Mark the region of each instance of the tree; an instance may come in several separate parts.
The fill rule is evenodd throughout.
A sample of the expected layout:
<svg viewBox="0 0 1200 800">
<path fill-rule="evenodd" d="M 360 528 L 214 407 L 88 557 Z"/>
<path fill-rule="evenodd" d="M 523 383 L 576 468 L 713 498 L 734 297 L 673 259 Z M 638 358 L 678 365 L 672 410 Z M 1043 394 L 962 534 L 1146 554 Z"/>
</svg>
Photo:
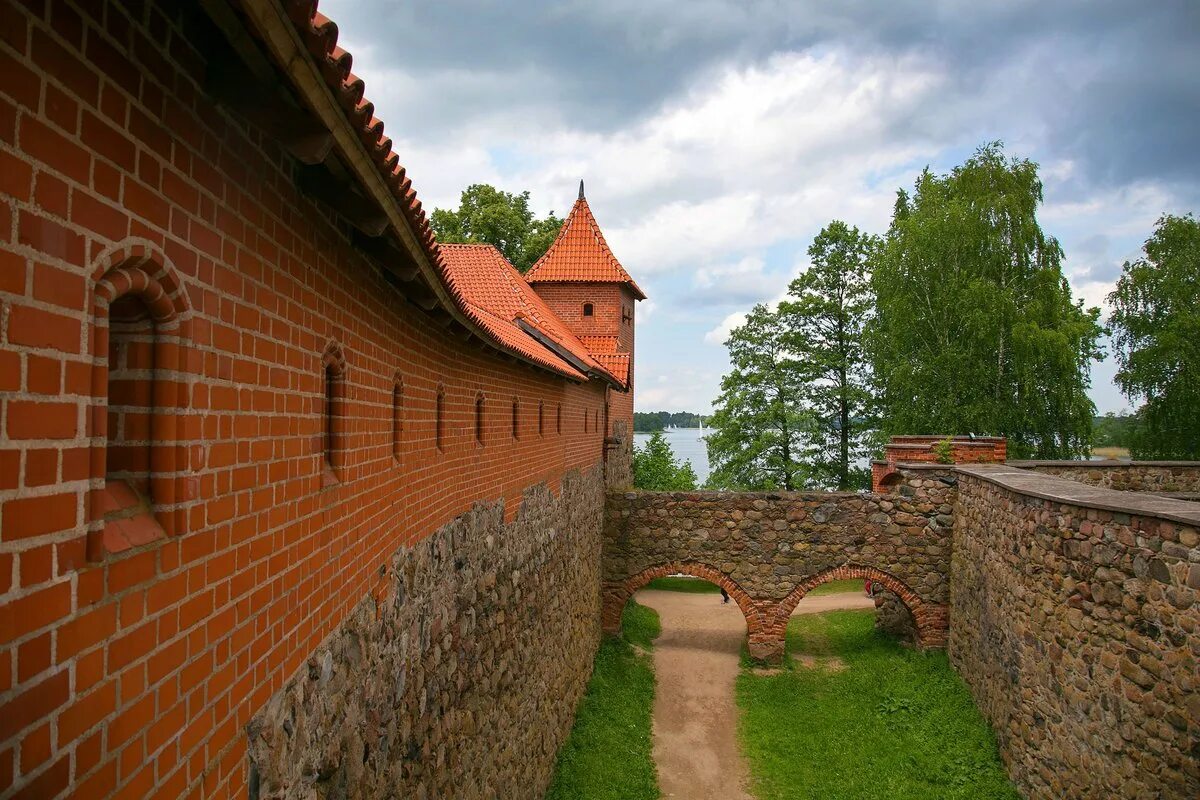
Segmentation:
<svg viewBox="0 0 1200 800">
<path fill-rule="evenodd" d="M 788 349 L 784 334 L 786 329 L 779 315 L 761 304 L 754 307 L 743 325 L 733 330 L 727 342 L 732 369 L 723 379 L 711 423 L 714 432 L 706 437 L 711 473 L 707 485 L 721 489 L 795 490 L 807 483 L 807 471 L 799 461 L 812 421 L 802 402 L 803 379 L 796 356 Z"/>
<path fill-rule="evenodd" d="M 439 240 L 448 243 L 486 243 L 494 245 L 523 274 L 546 252 L 558 234 L 564 222 L 552 212 L 545 219 L 537 219 L 529 207 L 529 191 L 518 194 L 507 193 L 487 184 L 473 184 L 462 192 L 458 210 L 436 209 L 431 216 L 431 224 Z"/>
<path fill-rule="evenodd" d="M 871 375 L 863 344 L 863 330 L 874 306 L 869 281 L 869 261 L 880 244 L 878 238 L 866 235 L 840 221 L 833 221 L 817 235 L 808 250 L 812 265 L 789 285 L 788 299 L 779 306 L 786 346 L 795 356 L 801 379 L 801 396 L 812 423 L 803 458 L 816 485 L 844 490 L 869 487 L 870 470 L 859 466 L 871 450 L 873 426 L 869 418 L 873 399 L 870 383 Z"/>
<path fill-rule="evenodd" d="M 662 433 L 655 431 L 643 447 L 635 447 L 633 454 L 634 487 L 641 489 L 661 491 L 688 491 L 696 489 L 697 479 L 690 462 L 679 463 Z"/>
<path fill-rule="evenodd" d="M 899 191 L 891 227 L 873 266 L 872 284 L 878 303 L 869 331 L 871 358 L 879 389 L 885 433 L 987 433 L 1007 436 L 1013 455 L 1062 459 L 1087 454 L 1094 407 L 1088 396 L 1091 361 L 1098 358 L 1099 310 L 1074 302 L 1061 268 L 1062 251 L 1057 241 L 1043 232 L 1035 215 L 1044 195 L 1035 162 L 1007 158 L 999 142 L 986 145 L 948 175 L 937 176 L 926 170 L 918 177 L 913 197 Z"/>
<path fill-rule="evenodd" d="M 1132 452 L 1138 458 L 1200 459 L 1200 223 L 1190 214 L 1183 216 L 1163 215 L 1150 238 L 1145 242 L 1143 258 L 1124 264 L 1122 274 L 1108 300 L 1114 308 L 1110 323 L 1118 365 L 1116 381 L 1130 402 L 1145 399 L 1137 414 L 1139 423 L 1134 432 Z"/>
</svg>

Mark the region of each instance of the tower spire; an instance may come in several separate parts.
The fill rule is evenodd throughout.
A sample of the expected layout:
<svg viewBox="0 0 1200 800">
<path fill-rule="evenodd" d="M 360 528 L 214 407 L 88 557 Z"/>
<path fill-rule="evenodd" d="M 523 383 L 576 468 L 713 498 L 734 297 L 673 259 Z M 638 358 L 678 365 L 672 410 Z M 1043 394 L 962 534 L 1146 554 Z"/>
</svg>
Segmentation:
<svg viewBox="0 0 1200 800">
<path fill-rule="evenodd" d="M 584 182 L 581 178 L 580 182 L 579 187 L 578 199 L 584 199 L 585 196 L 584 191 Z"/>
</svg>

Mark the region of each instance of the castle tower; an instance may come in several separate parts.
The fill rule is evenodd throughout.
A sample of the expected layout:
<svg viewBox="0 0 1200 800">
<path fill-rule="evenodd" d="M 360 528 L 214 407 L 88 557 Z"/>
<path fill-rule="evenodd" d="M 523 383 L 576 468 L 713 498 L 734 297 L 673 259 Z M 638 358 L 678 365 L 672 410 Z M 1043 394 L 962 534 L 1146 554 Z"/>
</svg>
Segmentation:
<svg viewBox="0 0 1200 800">
<path fill-rule="evenodd" d="M 585 198 L 582 180 L 578 197 L 554 243 L 526 274 L 525 278 L 559 318 L 569 325 L 585 344 L 594 358 L 624 381 L 625 391 L 608 389 L 607 435 L 612 436 L 621 422 L 626 433 L 626 448 L 630 446 L 633 423 L 633 366 L 635 333 L 634 304 L 646 296 L 610 250 Z"/>
</svg>

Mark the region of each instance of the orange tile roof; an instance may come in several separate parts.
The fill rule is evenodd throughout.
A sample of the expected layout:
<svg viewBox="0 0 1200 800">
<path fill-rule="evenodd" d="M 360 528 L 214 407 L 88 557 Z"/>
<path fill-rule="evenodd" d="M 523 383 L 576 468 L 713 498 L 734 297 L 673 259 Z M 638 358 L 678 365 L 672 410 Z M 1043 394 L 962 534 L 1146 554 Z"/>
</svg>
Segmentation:
<svg viewBox="0 0 1200 800">
<path fill-rule="evenodd" d="M 605 367 L 607 371 L 617 377 L 624 387 L 628 388 L 629 382 L 630 353 L 593 353 L 594 358 Z"/>
<path fill-rule="evenodd" d="M 588 371 L 608 375 L 623 386 L 627 385 L 620 369 L 612 370 L 602 361 L 593 357 L 587 346 L 557 317 L 504 256 L 491 244 L 441 244 L 440 248 L 451 287 L 464 299 L 473 318 L 504 342 L 532 360 L 573 378 L 586 379 Z M 575 365 L 523 327 L 522 322 L 575 358 Z"/>
<path fill-rule="evenodd" d="M 392 150 L 392 139 L 383 135 L 384 123 L 374 116 L 374 105 L 364 97 L 365 83 L 351 72 L 352 56 L 337 44 L 338 30 L 336 24 L 317 11 L 316 0 L 294 0 L 286 4 L 289 16 L 325 81 L 390 189 L 392 195 L 456 306 L 499 348 L 568 377 L 587 381 L 590 371 L 626 384 L 589 354 L 588 348 L 559 320 L 504 257 L 490 245 L 439 245 L 405 170 Z M 572 355 L 585 372 L 524 329 L 517 320 L 524 320 L 538 332 Z M 595 225 L 589 210 L 586 217 Z M 616 268 L 628 279 L 617 263 Z"/>
<path fill-rule="evenodd" d="M 546 282 L 589 282 L 622 283 L 628 285 L 638 299 L 645 299 L 645 295 L 621 265 L 608 246 L 584 196 L 581 183 L 579 196 L 553 244 L 525 275 L 529 283 Z"/>
<path fill-rule="evenodd" d="M 615 335 L 584 335 L 579 337 L 592 355 L 604 353 L 616 353 L 618 345 L 618 337 Z"/>
</svg>

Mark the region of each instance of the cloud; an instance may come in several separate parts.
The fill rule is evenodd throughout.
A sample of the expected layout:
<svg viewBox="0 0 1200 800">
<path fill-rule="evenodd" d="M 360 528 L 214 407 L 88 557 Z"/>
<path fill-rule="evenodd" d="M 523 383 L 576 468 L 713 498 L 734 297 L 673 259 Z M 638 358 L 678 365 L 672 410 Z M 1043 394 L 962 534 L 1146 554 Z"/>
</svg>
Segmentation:
<svg viewBox="0 0 1200 800">
<path fill-rule="evenodd" d="M 1039 161 L 1047 199 L 1039 218 L 1065 248 L 1065 270 L 1078 298 L 1102 303 L 1125 260 L 1136 256 L 1159 214 L 1200 210 L 1200 46 L 1200 4 L 1190 0 L 1063 0 L 923 0 L 818 2 L 794 0 L 445 0 L 435 3 L 396 3 L 391 0 L 321 0 L 321 10 L 340 24 L 341 38 L 426 207 L 454 207 L 464 186 L 484 180 L 511 191 L 529 189 L 537 212 L 568 210 L 579 179 L 586 177 L 589 201 L 616 255 L 654 299 L 640 308 L 638 407 L 668 399 L 642 391 L 675 391 L 681 408 L 716 394 L 718 347 L 754 303 L 777 300 L 818 228 L 836 217 L 875 234 L 887 230 L 896 188 L 909 187 L 922 167 L 948 171 L 984 141 L 1003 139 L 1010 153 Z M 709 379 L 685 373 L 688 363 L 714 362 Z M 1098 393 L 1111 390 L 1111 375 L 1097 372 Z M 646 383 L 650 374 L 670 377 L 666 384 Z"/>
</svg>

